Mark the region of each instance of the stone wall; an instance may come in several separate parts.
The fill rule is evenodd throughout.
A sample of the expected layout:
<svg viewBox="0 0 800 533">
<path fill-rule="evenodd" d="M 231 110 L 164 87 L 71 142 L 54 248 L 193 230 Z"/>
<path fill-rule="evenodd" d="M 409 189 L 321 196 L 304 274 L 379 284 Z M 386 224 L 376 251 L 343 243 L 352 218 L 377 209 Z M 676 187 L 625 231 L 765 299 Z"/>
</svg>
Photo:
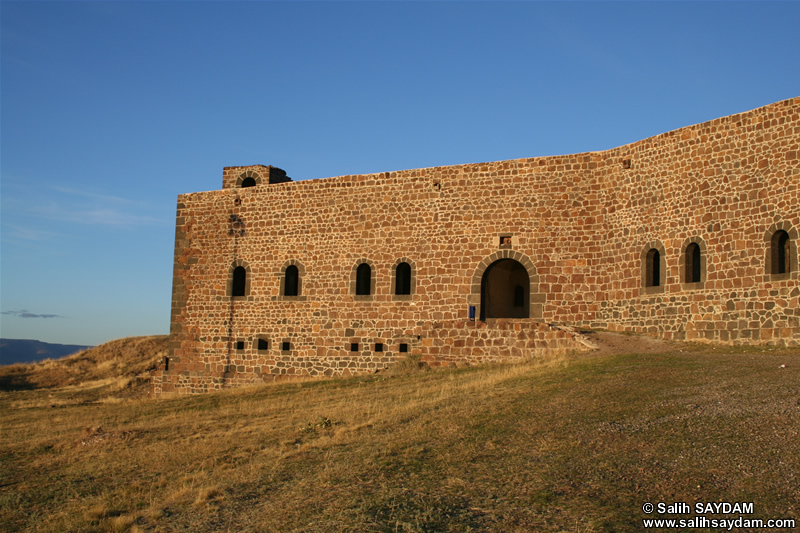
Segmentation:
<svg viewBox="0 0 800 533">
<path fill-rule="evenodd" d="M 608 151 L 292 182 L 272 166 L 226 167 L 222 190 L 181 195 L 178 200 L 171 332 L 173 345 L 168 368 L 153 375 L 154 394 L 192 392 L 291 375 L 337 375 L 378 370 L 407 355 L 400 346 L 434 364 L 506 360 L 528 356 L 544 348 L 578 348 L 583 346 L 553 324 L 647 333 L 667 338 L 719 342 L 800 344 L 800 294 L 797 247 L 800 212 L 800 97 L 747 112 L 677 130 Z M 517 268 L 517 277 L 529 280 L 522 296 L 526 318 L 480 320 L 487 276 L 500 259 Z M 787 273 L 772 273 L 773 236 L 787 234 Z M 395 270 L 402 261 L 412 268 L 410 295 L 394 295 Z M 686 279 L 687 250 L 692 244 L 700 249 L 700 280 Z M 355 294 L 358 265 L 370 265 L 370 295 Z M 648 287 L 647 256 L 659 252 L 660 284 Z M 285 296 L 285 272 L 290 266 L 299 272 L 299 295 Z M 246 269 L 245 296 L 232 296 L 234 268 Z M 256 187 L 240 188 L 243 177 L 253 177 Z"/>
</svg>

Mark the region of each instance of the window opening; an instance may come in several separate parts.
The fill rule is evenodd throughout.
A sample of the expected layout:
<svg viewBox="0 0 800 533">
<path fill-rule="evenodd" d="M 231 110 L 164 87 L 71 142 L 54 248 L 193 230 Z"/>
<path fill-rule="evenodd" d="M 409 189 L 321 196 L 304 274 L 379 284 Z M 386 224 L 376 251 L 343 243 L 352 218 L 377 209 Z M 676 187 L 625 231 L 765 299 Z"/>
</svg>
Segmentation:
<svg viewBox="0 0 800 533">
<path fill-rule="evenodd" d="M 268 350 L 269 346 L 268 345 L 268 341 L 264 339 L 259 338 L 258 340 L 257 349 L 260 350 Z"/>
<path fill-rule="evenodd" d="M 290 342 L 288 341 L 283 341 L 282 344 L 282 351 L 290 351 L 291 347 Z"/>
<path fill-rule="evenodd" d="M 358 266 L 356 276 L 357 276 L 356 283 L 356 295 L 371 295 L 371 268 L 367 263 L 363 263 Z"/>
<path fill-rule="evenodd" d="M 405 343 L 401 343 L 399 346 L 399 352 L 403 353 L 407 353 L 408 351 L 408 344 Z"/>
<path fill-rule="evenodd" d="M 244 188 L 256 186 L 256 182 L 254 178 L 250 177 L 248 177 L 243 180 L 241 184 L 241 188 Z"/>
<path fill-rule="evenodd" d="M 771 241 L 772 263 L 772 274 L 785 274 L 789 272 L 790 244 L 790 239 L 788 233 L 783 230 L 779 230 L 774 233 Z"/>
<path fill-rule="evenodd" d="M 384 346 L 383 343 L 376 343 L 375 346 L 375 352 L 383 352 L 384 350 L 383 351 Z"/>
<path fill-rule="evenodd" d="M 351 343 L 350 347 L 350 351 L 353 352 L 358 352 L 359 350 L 359 344 L 357 343 Z"/>
<path fill-rule="evenodd" d="M 695 243 L 690 243 L 686 250 L 686 258 L 685 256 L 686 266 L 685 277 L 686 283 L 697 283 L 701 281 L 701 251 L 699 245 Z"/>
<path fill-rule="evenodd" d="M 241 351 L 244 350 L 244 341 L 237 341 L 236 344 L 236 349 L 237 351 Z"/>
<path fill-rule="evenodd" d="M 234 269 L 233 273 L 232 292 L 232 296 L 236 297 L 245 295 L 246 279 L 246 270 L 243 266 L 239 266 Z"/>
<path fill-rule="evenodd" d="M 646 258 L 646 287 L 655 287 L 661 285 L 660 258 L 660 252 L 654 248 L 648 251 Z"/>
<path fill-rule="evenodd" d="M 409 264 L 405 262 L 401 262 L 396 269 L 396 274 L 395 295 L 411 295 L 411 268 Z"/>
<path fill-rule="evenodd" d="M 514 290 L 514 307 L 524 307 L 524 290 L 521 285 L 517 285 Z"/>
<path fill-rule="evenodd" d="M 298 296 L 299 280 L 299 275 L 298 268 L 294 265 L 290 265 L 285 269 L 284 292 L 284 296 Z"/>
</svg>

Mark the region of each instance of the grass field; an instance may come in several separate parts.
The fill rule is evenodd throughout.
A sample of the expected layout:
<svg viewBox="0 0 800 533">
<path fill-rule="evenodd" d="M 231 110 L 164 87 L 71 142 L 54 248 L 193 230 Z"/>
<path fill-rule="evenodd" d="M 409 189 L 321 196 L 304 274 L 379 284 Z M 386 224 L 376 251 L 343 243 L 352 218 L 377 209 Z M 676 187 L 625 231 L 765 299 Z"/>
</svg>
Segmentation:
<svg viewBox="0 0 800 533">
<path fill-rule="evenodd" d="M 645 502 L 754 502 L 754 513 L 744 518 L 800 519 L 800 354 L 797 349 L 723 348 L 679 344 L 666 353 L 563 357 L 520 364 L 427 371 L 411 364 L 393 371 L 354 378 L 283 383 L 176 399 L 152 400 L 108 394 L 109 384 L 101 379 L 62 388 L 0 391 L 0 531 L 134 531 L 429 532 L 642 531 L 643 510 Z M 738 518 L 738 513 L 707 518 Z"/>
</svg>

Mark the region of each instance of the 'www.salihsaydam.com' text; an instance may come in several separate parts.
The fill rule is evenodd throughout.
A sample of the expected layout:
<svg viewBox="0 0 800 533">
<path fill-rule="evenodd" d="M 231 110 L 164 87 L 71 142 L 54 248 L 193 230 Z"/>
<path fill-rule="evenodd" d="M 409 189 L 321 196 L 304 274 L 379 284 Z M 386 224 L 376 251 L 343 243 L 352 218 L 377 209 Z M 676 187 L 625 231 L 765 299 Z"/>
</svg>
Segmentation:
<svg viewBox="0 0 800 533">
<path fill-rule="evenodd" d="M 710 519 L 703 516 L 686 519 L 661 519 L 657 518 L 647 519 L 643 519 L 643 524 L 644 528 L 711 528 L 731 530 L 735 528 L 794 528 L 796 525 L 796 519 L 772 519 L 768 520 L 745 518 L 741 516 L 737 518 L 719 519 Z"/>
</svg>

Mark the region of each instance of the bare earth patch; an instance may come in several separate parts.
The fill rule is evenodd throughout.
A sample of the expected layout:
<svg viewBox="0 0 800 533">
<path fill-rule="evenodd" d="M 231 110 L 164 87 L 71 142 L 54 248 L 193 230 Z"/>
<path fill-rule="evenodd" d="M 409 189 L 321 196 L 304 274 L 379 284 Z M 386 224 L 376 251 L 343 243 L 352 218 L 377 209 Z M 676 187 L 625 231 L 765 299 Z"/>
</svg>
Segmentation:
<svg viewBox="0 0 800 533">
<path fill-rule="evenodd" d="M 632 353 L 642 354 L 657 353 L 663 353 L 674 350 L 680 350 L 681 343 L 672 342 L 650 336 L 625 334 L 603 331 L 594 331 L 583 334 L 593 343 L 598 346 L 597 350 L 588 353 L 587 355 L 598 356 Z"/>
</svg>

